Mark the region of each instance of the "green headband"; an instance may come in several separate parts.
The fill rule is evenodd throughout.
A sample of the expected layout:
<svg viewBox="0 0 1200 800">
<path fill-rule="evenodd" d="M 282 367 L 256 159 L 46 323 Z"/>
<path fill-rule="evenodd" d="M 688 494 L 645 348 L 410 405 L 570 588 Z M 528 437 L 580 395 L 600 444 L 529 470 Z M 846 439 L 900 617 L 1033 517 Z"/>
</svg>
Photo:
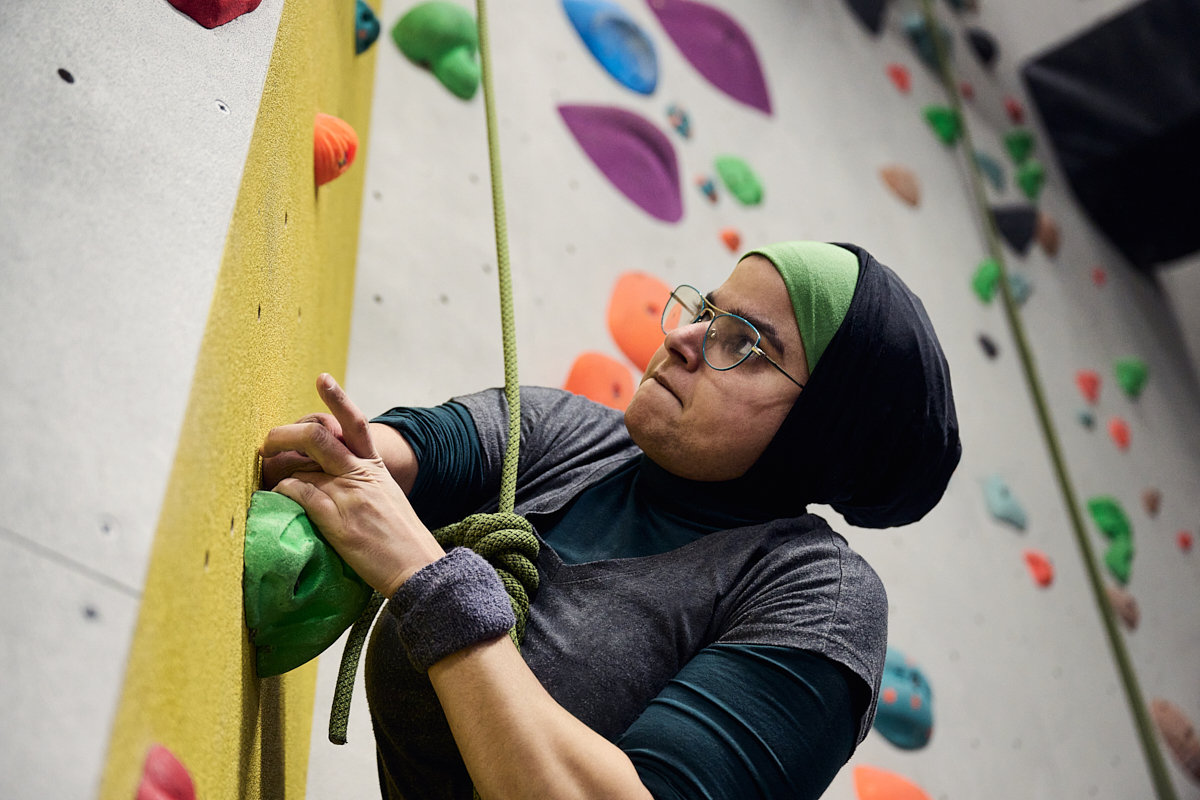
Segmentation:
<svg viewBox="0 0 1200 800">
<path fill-rule="evenodd" d="M 779 243 L 747 252 L 743 257 L 754 254 L 767 258 L 779 272 L 787 288 L 803 343 L 810 373 L 814 370 L 818 361 L 846 316 L 856 287 L 858 275 L 858 258 L 848 250 L 829 243 L 796 241 Z"/>
</svg>

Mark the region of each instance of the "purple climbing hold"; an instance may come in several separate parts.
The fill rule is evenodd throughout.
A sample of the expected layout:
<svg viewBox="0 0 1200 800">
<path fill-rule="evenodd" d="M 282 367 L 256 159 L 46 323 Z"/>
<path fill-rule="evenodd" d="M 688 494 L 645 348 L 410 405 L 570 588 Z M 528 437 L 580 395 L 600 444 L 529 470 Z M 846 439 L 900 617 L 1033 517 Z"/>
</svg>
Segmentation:
<svg viewBox="0 0 1200 800">
<path fill-rule="evenodd" d="M 564 121 L 587 155 L 616 188 L 653 217 L 668 222 L 678 222 L 683 216 L 679 171 L 675 151 L 667 137 L 649 121 L 634 113 L 618 107 L 578 105 L 561 105 L 558 110 Z"/>
<path fill-rule="evenodd" d="M 736 100 L 771 114 L 771 103 L 763 72 L 753 44 L 744 29 L 722 10 L 691 0 L 649 0 L 649 4 L 667 33 L 688 61 L 717 88 Z"/>
</svg>

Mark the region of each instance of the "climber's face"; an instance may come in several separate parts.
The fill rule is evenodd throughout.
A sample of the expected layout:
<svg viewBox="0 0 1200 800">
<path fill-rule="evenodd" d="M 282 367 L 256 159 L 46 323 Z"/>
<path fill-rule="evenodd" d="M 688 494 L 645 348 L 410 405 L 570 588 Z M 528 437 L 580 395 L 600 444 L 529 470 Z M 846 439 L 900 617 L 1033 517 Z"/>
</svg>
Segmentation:
<svg viewBox="0 0 1200 800">
<path fill-rule="evenodd" d="M 726 282 L 707 297 L 718 309 L 747 319 L 762 335 L 758 346 L 779 365 L 779 370 L 764 358 L 753 354 L 732 369 L 716 370 L 705 361 L 703 350 L 709 319 L 673 328 L 653 357 L 625 414 L 625 423 L 635 443 L 660 466 L 683 478 L 708 481 L 727 480 L 743 475 L 761 455 L 785 419 L 801 390 L 783 371 L 803 385 L 809 373 L 800 335 L 784 281 L 769 260 L 754 254 L 742 259 Z"/>
</svg>

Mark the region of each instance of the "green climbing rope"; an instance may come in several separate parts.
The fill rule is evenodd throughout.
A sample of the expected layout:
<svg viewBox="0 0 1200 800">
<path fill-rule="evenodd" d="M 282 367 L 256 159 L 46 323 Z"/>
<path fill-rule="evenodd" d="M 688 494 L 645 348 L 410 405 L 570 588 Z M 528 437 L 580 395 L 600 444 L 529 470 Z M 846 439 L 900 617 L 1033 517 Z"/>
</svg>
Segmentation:
<svg viewBox="0 0 1200 800">
<path fill-rule="evenodd" d="M 508 442 L 503 462 L 497 514 L 474 514 L 458 523 L 433 531 L 434 538 L 445 548 L 464 546 L 474 550 L 495 568 L 509 596 L 517 621 L 509 635 L 519 650 L 529 616 L 530 602 L 539 582 L 536 561 L 540 546 L 529 521 L 514 513 L 520 442 L 520 402 L 515 327 L 507 231 L 485 0 L 477 0 L 477 20 L 492 192 L 504 358 L 505 394 L 509 412 Z M 364 642 L 384 599 L 377 591 L 351 630 L 340 664 L 329 724 L 329 740 L 335 744 L 345 744 L 353 685 Z"/>
<path fill-rule="evenodd" d="M 1141 692 L 1139 683 L 1107 595 L 1070 477 L 1021 318 L 1010 287 L 1006 265 L 978 164 L 968 156 L 975 152 L 957 88 L 958 84 L 949 62 L 944 43 L 939 37 L 932 37 L 944 89 L 961 121 L 961 134 L 978 215 L 987 240 L 990 257 L 998 264 L 1000 272 L 999 288 L 1005 312 L 1063 499 L 1066 506 L 1083 563 L 1134 721 L 1158 800 L 1178 800 Z M 932 0 L 921 0 L 927 28 L 937 30 Z"/>
</svg>

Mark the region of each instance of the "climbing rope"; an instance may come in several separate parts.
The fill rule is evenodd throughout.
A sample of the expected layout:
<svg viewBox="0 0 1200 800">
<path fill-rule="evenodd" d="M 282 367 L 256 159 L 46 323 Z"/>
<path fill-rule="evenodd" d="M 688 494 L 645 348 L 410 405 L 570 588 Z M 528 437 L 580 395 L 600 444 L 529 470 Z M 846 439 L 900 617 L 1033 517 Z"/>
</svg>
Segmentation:
<svg viewBox="0 0 1200 800">
<path fill-rule="evenodd" d="M 461 546 L 474 550 L 495 568 L 508 593 L 517 622 L 508 634 L 519 650 L 529 616 L 530 603 L 539 581 L 535 560 L 539 551 L 539 543 L 529 522 L 514 512 L 520 441 L 520 403 L 514 314 L 506 222 L 485 0 L 476 0 L 482 82 L 486 120 L 498 271 L 505 379 L 505 393 L 509 414 L 508 441 L 503 462 L 497 514 L 474 514 L 458 523 L 433 531 L 434 538 L 445 548 Z M 376 591 L 363 613 L 351 629 L 340 664 L 329 724 L 329 740 L 335 744 L 345 744 L 353 685 L 364 643 L 384 598 Z"/>
<path fill-rule="evenodd" d="M 990 256 L 999 266 L 999 287 L 1007 321 L 1012 334 L 1040 426 L 1054 469 L 1058 485 L 1070 518 L 1074 535 L 1088 579 L 1133 717 L 1158 800 L 1178 800 L 1142 696 L 1138 679 L 1116 622 L 1086 529 L 1066 463 L 1024 327 L 1009 285 L 1007 268 L 993 217 L 990 211 L 980 167 L 972 155 L 975 151 L 964 115 L 955 77 L 941 36 L 931 0 L 922 0 L 923 15 L 933 43 L 945 91 L 961 124 L 961 136 L 977 210 L 987 241 Z"/>
</svg>

